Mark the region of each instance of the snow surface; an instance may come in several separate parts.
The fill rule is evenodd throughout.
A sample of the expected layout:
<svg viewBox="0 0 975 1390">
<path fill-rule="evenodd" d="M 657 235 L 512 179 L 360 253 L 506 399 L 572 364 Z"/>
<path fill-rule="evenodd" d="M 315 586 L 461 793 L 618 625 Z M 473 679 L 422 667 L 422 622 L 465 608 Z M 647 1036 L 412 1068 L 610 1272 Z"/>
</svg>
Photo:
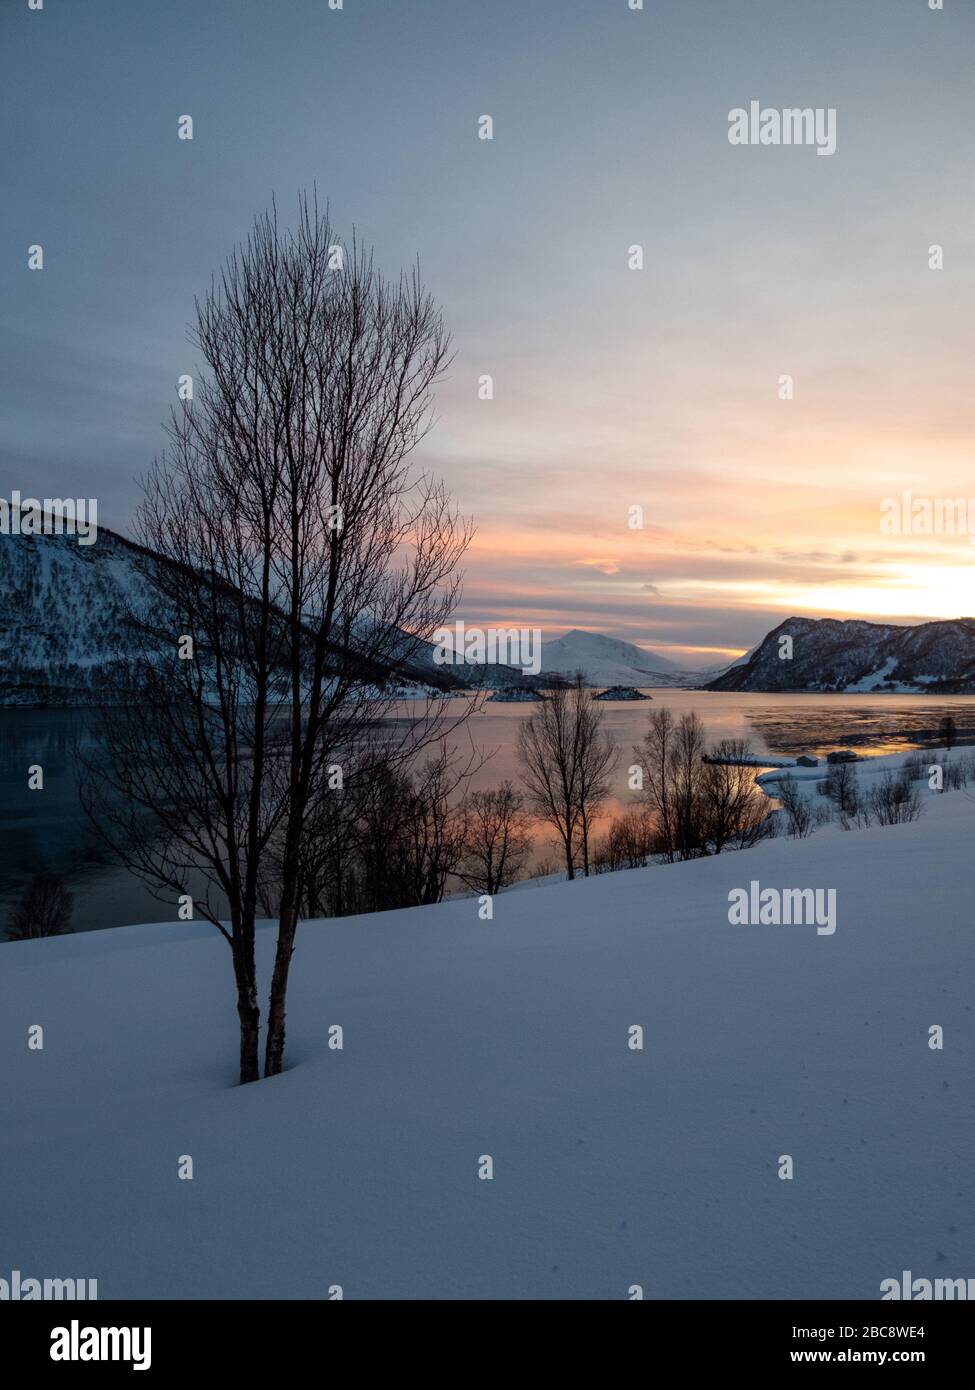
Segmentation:
<svg viewBox="0 0 975 1390">
<path fill-rule="evenodd" d="M 845 693 L 867 693 L 875 691 L 888 682 L 898 663 L 896 657 L 888 657 L 879 669 L 857 681 L 849 683 L 845 686 Z"/>
<path fill-rule="evenodd" d="M 234 1087 L 235 1019 L 227 945 L 203 923 L 143 926 L 0 946 L 0 1034 L 3 1062 L 1 1273 L 98 1278 L 99 1297 L 324 1297 L 338 1283 L 347 1298 L 624 1298 L 636 1282 L 648 1298 L 878 1298 L 882 1278 L 975 1276 L 975 1112 L 971 984 L 975 962 L 970 869 L 975 803 L 964 791 L 931 798 L 919 823 L 765 843 L 750 851 L 498 896 L 492 923 L 478 920 L 476 900 L 302 926 L 292 972 L 287 1073 L 248 1087 Z M 729 926 L 726 895 L 754 878 L 764 886 L 836 887 L 838 927 L 829 938 L 806 926 Z M 27 1050 L 27 1027 L 44 1025 L 44 1051 Z M 263 979 L 270 973 L 271 929 L 260 938 Z M 328 1027 L 345 1028 L 344 1051 L 328 1050 Z M 944 1026 L 944 1051 L 927 1048 L 930 1025 Z M 644 1051 L 627 1048 L 631 1024 L 645 1028 Z M 777 1178 L 781 1154 L 794 1157 L 795 1180 Z M 493 1156 L 494 1180 L 477 1179 L 478 1158 Z M 177 1161 L 193 1156 L 194 1180 L 177 1180 Z"/>
<path fill-rule="evenodd" d="M 786 776 L 803 785 L 800 789 L 807 793 L 815 789 L 814 784 L 824 781 L 839 768 L 848 767 L 855 776 L 861 793 L 868 794 L 880 781 L 885 773 L 890 772 L 895 776 L 914 760 L 921 759 L 923 776 L 912 781 L 911 785 L 924 801 L 941 799 L 942 795 L 953 796 L 964 794 L 960 791 L 935 792 L 930 788 L 928 779 L 929 769 L 938 764 L 947 766 L 960 761 L 971 762 L 974 750 L 966 745 L 949 750 L 942 748 L 913 749 L 875 756 L 859 757 L 856 761 L 840 764 L 829 764 L 824 756 L 812 767 L 797 764 L 774 768 L 759 775 L 755 780 L 760 788 L 772 797 L 777 794 L 776 784 Z M 975 791 L 975 786 L 966 794 L 971 797 Z"/>
</svg>

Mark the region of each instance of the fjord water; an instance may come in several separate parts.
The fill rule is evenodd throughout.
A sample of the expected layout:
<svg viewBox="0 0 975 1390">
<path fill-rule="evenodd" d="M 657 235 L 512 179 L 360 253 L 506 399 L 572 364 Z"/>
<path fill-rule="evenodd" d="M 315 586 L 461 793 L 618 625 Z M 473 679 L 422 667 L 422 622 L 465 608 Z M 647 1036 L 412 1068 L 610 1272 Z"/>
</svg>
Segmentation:
<svg viewBox="0 0 975 1390">
<path fill-rule="evenodd" d="M 31 875 L 44 869 L 61 872 L 74 895 L 74 931 L 175 919 L 175 902 L 159 902 L 133 874 L 108 861 L 96 834 L 84 818 L 79 801 L 75 752 L 77 738 L 86 736 L 88 717 L 80 711 L 40 709 L 0 709 L 0 943 L 5 935 L 8 913 Z M 807 752 L 821 755 L 837 746 L 851 746 L 864 755 L 937 745 L 939 725 L 948 713 L 955 719 L 959 743 L 975 743 L 975 696 L 754 694 L 659 689 L 645 691 L 653 700 L 603 704 L 606 728 L 621 750 L 604 821 L 634 799 L 625 786 L 633 745 L 642 739 L 650 712 L 665 705 L 676 716 L 693 710 L 702 719 L 708 739 L 748 738 L 756 754 L 783 758 Z M 487 701 L 453 739 L 465 761 L 472 743 L 489 760 L 473 776 L 472 787 L 491 787 L 507 777 L 518 784 L 517 730 L 535 706 Z M 552 832 L 540 826 L 536 837 L 538 866 L 555 857 L 549 847 Z M 28 791 L 28 768 L 37 763 L 44 768 L 44 791 Z"/>
</svg>

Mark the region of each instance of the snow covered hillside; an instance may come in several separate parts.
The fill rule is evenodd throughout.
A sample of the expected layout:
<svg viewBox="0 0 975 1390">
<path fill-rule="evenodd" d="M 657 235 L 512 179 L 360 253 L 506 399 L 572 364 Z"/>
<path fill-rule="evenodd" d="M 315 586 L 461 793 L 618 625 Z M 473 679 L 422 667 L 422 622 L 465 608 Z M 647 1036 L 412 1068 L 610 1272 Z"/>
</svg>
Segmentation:
<svg viewBox="0 0 975 1390">
<path fill-rule="evenodd" d="M 860 621 L 791 617 L 770 632 L 750 655 L 717 676 L 704 688 L 725 691 L 818 691 L 860 693 L 970 693 L 975 690 L 975 619 L 965 618 L 907 626 Z"/>
<path fill-rule="evenodd" d="M 151 577 L 164 560 L 101 526 L 94 544 L 82 547 L 72 535 L 0 535 L 0 642 L 4 651 L 0 669 L 0 706 L 49 704 L 68 707 L 86 704 L 92 696 L 110 698 L 118 682 L 113 678 L 115 661 L 128 659 L 135 649 L 125 624 L 130 611 L 153 612 L 159 602 Z M 473 666 L 455 671 L 432 665 L 433 646 L 423 646 L 416 665 L 403 658 L 393 668 L 377 667 L 377 681 L 392 672 L 392 689 L 400 689 L 404 698 L 423 697 L 435 687 L 448 690 L 481 683 L 479 677 L 489 668 Z M 496 683 L 520 677 L 520 673 L 504 666 Z M 404 635 L 403 652 L 412 650 Z"/>
<path fill-rule="evenodd" d="M 923 798 L 941 796 L 928 785 L 929 770 L 940 764 L 944 769 L 953 765 L 968 765 L 975 775 L 975 748 L 964 746 L 951 749 L 933 747 L 860 758 L 845 765 L 856 779 L 860 793 L 867 793 L 888 772 L 895 775 L 903 771 L 917 770 L 916 785 Z M 771 795 L 775 796 L 775 785 L 784 775 L 793 778 L 807 794 L 813 793 L 836 769 L 823 758 L 813 767 L 788 765 L 763 773 L 756 779 L 760 787 Z"/>
<path fill-rule="evenodd" d="M 597 686 L 623 685 L 691 687 L 701 683 L 702 673 L 680 671 L 666 658 L 645 651 L 633 644 L 600 634 L 573 629 L 562 637 L 542 644 L 542 671 L 547 674 L 560 674 L 571 678 L 578 670 L 584 672 L 590 684 Z"/>
<path fill-rule="evenodd" d="M 130 611 L 153 612 L 160 602 L 151 577 L 167 561 L 101 526 L 95 544 L 80 547 L 73 536 L 0 535 L 0 637 L 5 655 L 0 669 L 0 706 L 44 704 L 69 707 L 85 704 L 93 697 L 111 699 L 116 687 L 114 662 L 130 659 L 135 648 L 125 622 Z M 398 692 L 404 698 L 423 698 L 434 689 L 462 689 L 465 683 L 458 674 L 428 665 L 413 666 L 405 659 L 392 667 L 376 666 L 377 686 L 390 672 L 386 693 Z M 411 650 L 404 636 L 403 650 Z"/>
<path fill-rule="evenodd" d="M 0 1227 L 6 1268 L 37 1276 L 97 1277 L 100 1297 L 325 1297 L 339 1284 L 346 1298 L 625 1298 L 636 1283 L 648 1298 L 878 1298 L 883 1278 L 975 1275 L 975 1228 L 960 1216 L 975 1202 L 971 886 L 967 870 L 975 831 L 975 801 L 962 791 L 932 798 L 918 823 L 764 843 L 750 851 L 501 895 L 484 923 L 473 900 L 301 927 L 293 969 L 288 1031 L 291 1069 L 277 1079 L 236 1088 L 236 1024 L 227 947 L 212 929 L 196 924 L 138 927 L 0 946 L 0 1002 L 4 1111 L 0 1140 Z M 837 928 L 832 936 L 806 926 L 730 926 L 727 895 L 755 880 L 764 886 L 836 888 Z M 44 1050 L 28 1050 L 28 1028 L 43 1025 Z M 182 1155 L 193 1157 L 193 1181 L 176 1177 Z M 329 1028 L 344 1028 L 344 1050 L 329 1050 Z M 944 1028 L 944 1050 L 928 1048 L 931 1026 Z M 795 1178 L 778 1178 L 781 1155 L 792 1155 Z M 477 1178 L 482 1155 L 493 1157 L 493 1180 Z M 627 1046 L 635 1024 L 645 1030 L 643 1051 Z M 272 942 L 268 930 L 260 940 L 266 980 Z"/>
<path fill-rule="evenodd" d="M 0 672 L 0 705 L 48 703 L 77 704 L 110 680 L 110 666 L 117 652 L 125 647 L 125 616 L 132 606 L 143 607 L 149 590 L 139 566 L 147 553 L 102 527 L 95 544 L 82 546 L 70 535 L 41 536 L 13 535 L 0 537 L 0 638 L 4 655 Z"/>
</svg>

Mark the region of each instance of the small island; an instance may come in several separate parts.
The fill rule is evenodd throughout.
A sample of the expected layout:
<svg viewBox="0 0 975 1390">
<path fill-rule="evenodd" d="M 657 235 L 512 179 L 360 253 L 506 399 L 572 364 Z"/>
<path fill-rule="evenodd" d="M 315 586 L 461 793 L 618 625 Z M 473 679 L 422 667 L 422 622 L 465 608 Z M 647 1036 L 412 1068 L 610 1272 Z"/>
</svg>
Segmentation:
<svg viewBox="0 0 975 1390">
<path fill-rule="evenodd" d="M 544 700 L 545 696 L 533 688 L 525 686 L 501 686 L 489 697 L 489 701 L 498 702 L 534 702 Z"/>
<path fill-rule="evenodd" d="M 615 685 L 594 696 L 594 700 L 605 701 L 639 701 L 650 700 L 654 697 L 645 694 L 632 686 Z"/>
</svg>

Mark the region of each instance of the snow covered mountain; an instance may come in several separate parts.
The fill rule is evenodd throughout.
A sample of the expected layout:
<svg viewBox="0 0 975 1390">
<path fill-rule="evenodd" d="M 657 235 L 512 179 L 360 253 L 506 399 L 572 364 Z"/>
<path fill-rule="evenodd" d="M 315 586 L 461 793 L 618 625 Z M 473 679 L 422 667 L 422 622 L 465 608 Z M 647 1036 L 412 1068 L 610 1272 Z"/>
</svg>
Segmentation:
<svg viewBox="0 0 975 1390">
<path fill-rule="evenodd" d="M 646 651 L 629 642 L 595 633 L 573 629 L 560 638 L 542 644 L 542 670 L 546 675 L 558 674 L 571 678 L 579 671 L 583 672 L 591 685 L 680 686 L 685 687 L 700 684 L 701 674 L 681 671 L 668 659 Z"/>
<path fill-rule="evenodd" d="M 965 618 L 906 626 L 851 620 L 816 619 L 791 617 L 768 634 L 748 659 L 727 669 L 703 688 L 724 691 L 804 691 L 953 694 L 975 692 L 975 619 Z"/>
<path fill-rule="evenodd" d="M 133 649 L 126 631 L 126 618 L 133 608 L 151 609 L 154 603 L 152 577 L 155 566 L 168 562 L 102 526 L 95 544 L 82 547 L 72 535 L 0 535 L 0 706 L 25 705 L 79 706 L 94 698 L 111 699 L 118 657 Z M 424 643 L 419 650 L 403 636 L 403 651 L 413 657 L 376 670 L 377 684 L 391 678 L 407 695 L 435 689 L 446 690 L 544 683 L 507 666 L 472 663 L 462 667 L 437 666 L 433 660 L 434 647 Z"/>
<path fill-rule="evenodd" d="M 149 587 L 140 567 L 149 554 L 105 528 L 99 528 L 97 544 L 81 547 L 73 536 L 4 535 L 0 544 L 0 705 L 51 703 L 69 705 L 79 703 L 111 684 L 111 669 L 115 653 L 125 646 L 124 619 L 132 604 L 146 600 Z"/>
<path fill-rule="evenodd" d="M 118 662 L 136 651 L 125 622 L 133 610 L 151 611 L 159 603 L 151 580 L 156 567 L 169 562 L 101 526 L 96 544 L 81 547 L 71 535 L 0 535 L 0 706 L 23 705 L 78 706 L 95 699 L 111 700 L 116 683 Z M 417 671 L 405 662 L 393 668 L 375 668 L 378 684 L 391 679 L 405 691 L 461 687 L 463 682 L 451 674 Z"/>
</svg>

